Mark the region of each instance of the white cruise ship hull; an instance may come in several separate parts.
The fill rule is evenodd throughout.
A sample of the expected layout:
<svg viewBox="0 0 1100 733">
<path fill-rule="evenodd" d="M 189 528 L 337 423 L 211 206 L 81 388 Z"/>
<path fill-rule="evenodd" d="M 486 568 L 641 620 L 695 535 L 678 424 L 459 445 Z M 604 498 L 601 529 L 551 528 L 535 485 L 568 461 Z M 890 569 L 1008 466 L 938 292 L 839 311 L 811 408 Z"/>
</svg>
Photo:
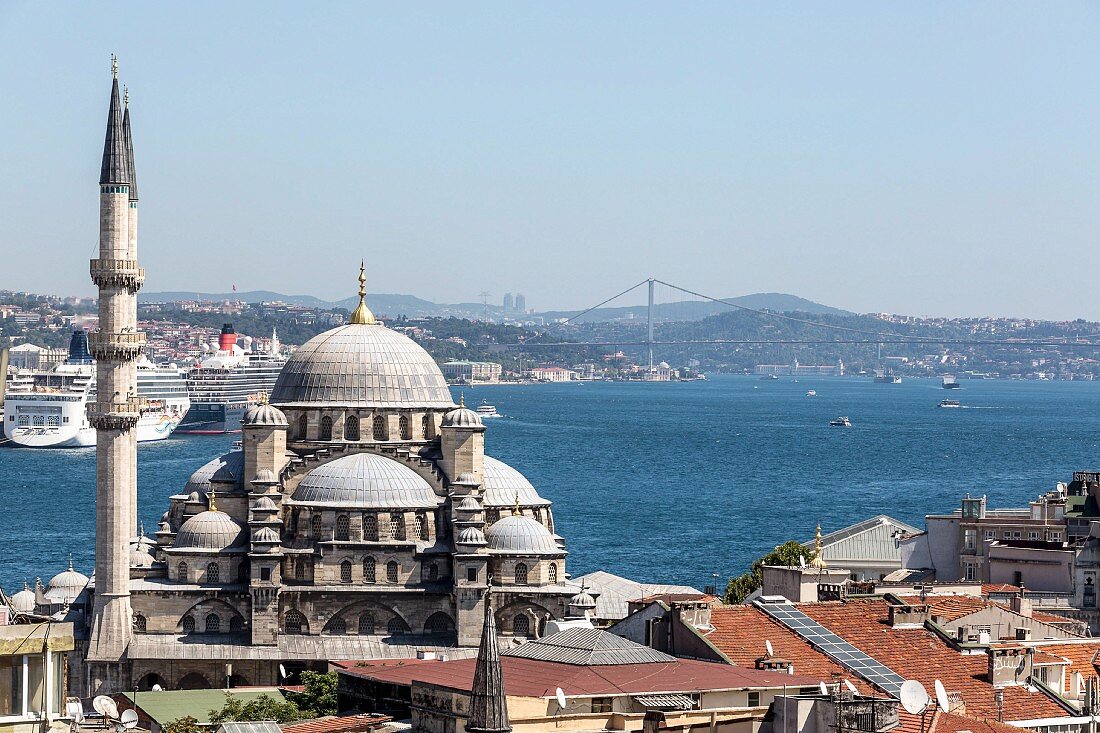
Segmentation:
<svg viewBox="0 0 1100 733">
<path fill-rule="evenodd" d="M 5 434 L 17 446 L 37 448 L 63 448 L 90 447 L 96 445 L 96 431 L 87 423 L 83 402 L 78 402 L 79 410 L 73 410 L 68 414 L 70 425 L 17 426 L 13 428 L 7 422 Z M 159 410 L 148 412 L 142 415 L 136 428 L 136 436 L 139 443 L 159 441 L 167 438 L 175 431 L 188 407 L 184 404 L 164 411 Z M 10 414 L 16 414 L 21 400 L 9 398 L 7 409 Z"/>
</svg>

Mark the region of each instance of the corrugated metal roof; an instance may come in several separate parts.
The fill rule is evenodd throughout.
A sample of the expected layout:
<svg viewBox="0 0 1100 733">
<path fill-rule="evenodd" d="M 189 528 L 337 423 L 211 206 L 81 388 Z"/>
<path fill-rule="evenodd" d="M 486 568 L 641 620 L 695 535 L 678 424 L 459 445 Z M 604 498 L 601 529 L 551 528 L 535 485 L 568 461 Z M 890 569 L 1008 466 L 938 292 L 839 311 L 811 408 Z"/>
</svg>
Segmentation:
<svg viewBox="0 0 1100 733">
<path fill-rule="evenodd" d="M 466 658 L 476 655 L 476 649 L 415 644 L 391 644 L 377 638 L 350 636 L 331 636 L 280 635 L 276 646 L 253 646 L 247 643 L 230 641 L 220 642 L 210 635 L 186 636 L 155 634 L 139 634 L 134 637 L 129 646 L 129 657 L 134 659 L 241 660 L 359 660 L 415 657 L 418 650 L 435 652 L 454 659 Z"/>
<path fill-rule="evenodd" d="M 638 582 L 602 571 L 597 571 L 572 579 L 579 592 L 580 583 L 584 584 L 592 595 L 597 595 L 595 614 L 597 619 L 620 620 L 628 616 L 628 602 L 650 596 L 662 594 L 702 594 L 699 590 L 689 586 L 647 583 Z"/>
<path fill-rule="evenodd" d="M 505 652 L 501 655 L 574 665 L 625 665 L 675 661 L 674 657 L 602 630 L 593 628 L 570 628 L 533 641 L 527 642 Z"/>
<path fill-rule="evenodd" d="M 894 536 L 895 531 L 910 533 L 920 533 L 918 529 L 885 515 L 879 515 L 828 534 L 822 538 L 822 553 L 825 560 L 831 563 L 841 563 L 848 561 L 900 562 L 901 555 Z M 803 544 L 808 548 L 813 546 L 813 540 Z"/>
<path fill-rule="evenodd" d="M 667 694 L 663 695 L 646 695 L 634 697 L 634 701 L 647 708 L 662 710 L 690 710 L 694 708 L 694 702 L 691 697 L 685 695 L 673 694 Z"/>
</svg>

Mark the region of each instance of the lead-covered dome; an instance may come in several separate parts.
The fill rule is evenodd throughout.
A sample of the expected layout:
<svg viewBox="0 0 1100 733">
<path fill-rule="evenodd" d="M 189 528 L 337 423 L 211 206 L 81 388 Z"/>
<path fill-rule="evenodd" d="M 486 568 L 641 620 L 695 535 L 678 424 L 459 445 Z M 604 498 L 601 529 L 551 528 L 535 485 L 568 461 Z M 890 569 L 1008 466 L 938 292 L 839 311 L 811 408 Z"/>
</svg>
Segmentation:
<svg viewBox="0 0 1100 733">
<path fill-rule="evenodd" d="M 71 603 L 89 583 L 89 577 L 75 570 L 70 562 L 68 569 L 52 577 L 47 584 L 45 595 L 49 600 L 55 603 Z"/>
<path fill-rule="evenodd" d="M 410 468 L 384 456 L 368 453 L 360 453 L 342 457 L 313 469 L 302 479 L 291 498 L 294 503 L 327 506 L 365 508 L 436 508 L 441 501 L 426 480 Z"/>
<path fill-rule="evenodd" d="M 24 589 L 10 596 L 10 606 L 13 611 L 17 613 L 34 613 L 36 606 L 36 598 L 35 593 L 24 583 Z"/>
<path fill-rule="evenodd" d="M 184 492 L 188 494 L 195 492 L 208 495 L 211 487 L 211 482 L 220 483 L 234 483 L 238 488 L 243 485 L 242 479 L 244 468 L 244 451 L 232 451 L 212 460 L 194 472 L 187 481 Z"/>
<path fill-rule="evenodd" d="M 379 324 L 369 323 L 350 323 L 321 334 L 309 340 L 293 354 L 282 369 L 271 394 L 270 402 L 282 406 L 310 406 L 319 404 L 379 408 L 414 407 L 433 408 L 451 408 L 454 404 L 441 371 L 431 356 L 410 338 Z"/>
<path fill-rule="evenodd" d="M 485 534 L 490 550 L 496 553 L 505 554 L 562 556 L 566 553 L 558 546 L 549 530 L 535 519 L 520 515 L 511 515 L 500 519 L 492 524 Z"/>
<path fill-rule="evenodd" d="M 242 426 L 255 425 L 273 427 L 288 427 L 288 422 L 286 416 L 282 411 L 272 405 L 262 401 L 261 403 L 253 405 L 247 409 L 242 419 Z"/>
<path fill-rule="evenodd" d="M 208 510 L 193 516 L 183 523 L 172 544 L 171 549 L 177 551 L 219 552 L 246 549 L 246 529 L 226 513 L 216 510 Z"/>
<path fill-rule="evenodd" d="M 483 466 L 483 480 L 484 504 L 489 507 L 512 507 L 516 502 L 518 495 L 518 503 L 523 506 L 550 506 L 551 502 L 541 497 L 529 480 L 518 471 L 502 461 L 485 455 Z"/>
</svg>

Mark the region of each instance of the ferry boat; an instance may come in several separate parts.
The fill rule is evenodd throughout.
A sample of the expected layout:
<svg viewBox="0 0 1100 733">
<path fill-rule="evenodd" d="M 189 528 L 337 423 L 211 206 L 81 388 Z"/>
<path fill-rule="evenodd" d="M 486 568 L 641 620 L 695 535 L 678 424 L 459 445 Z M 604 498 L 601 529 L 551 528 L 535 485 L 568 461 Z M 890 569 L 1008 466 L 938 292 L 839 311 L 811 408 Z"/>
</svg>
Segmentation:
<svg viewBox="0 0 1100 733">
<path fill-rule="evenodd" d="M 5 402 L 5 436 L 18 446 L 44 448 L 84 447 L 96 445 L 96 432 L 87 419 L 86 404 L 96 398 L 95 366 L 89 350 L 87 333 L 83 330 L 72 333 L 67 361 L 48 371 L 18 371 L 8 384 Z M 146 401 L 136 428 L 137 442 L 149 442 L 163 440 L 171 435 L 187 412 L 190 404 L 183 374 L 175 365 L 159 366 L 142 357 L 137 362 L 138 396 Z"/>
<path fill-rule="evenodd" d="M 958 400 L 949 399 L 945 399 L 940 402 L 938 406 L 941 408 L 959 408 L 962 406 Z"/>
<path fill-rule="evenodd" d="M 476 413 L 482 418 L 497 418 L 501 417 L 495 406 L 487 403 L 483 401 L 476 409 Z"/>
<path fill-rule="evenodd" d="M 848 417 L 842 416 L 828 422 L 830 426 L 845 427 L 851 427 L 852 425 Z"/>
<path fill-rule="evenodd" d="M 944 375 L 942 379 L 942 388 L 947 389 L 959 389 L 961 386 L 954 375 Z"/>
<path fill-rule="evenodd" d="M 817 394 L 815 390 L 811 389 L 806 392 L 806 396 L 811 397 L 816 396 Z"/>
<path fill-rule="evenodd" d="M 237 336 L 231 323 L 223 324 L 219 341 L 201 361 L 187 373 L 187 386 L 191 407 L 178 429 L 179 433 L 200 434 L 218 434 L 239 432 L 241 420 L 246 409 L 259 400 L 261 394 L 270 394 L 286 360 L 280 356 L 277 334 L 273 333 L 271 347 L 267 353 L 251 352 L 249 336 L 244 338 L 245 349 L 237 344 Z"/>
</svg>

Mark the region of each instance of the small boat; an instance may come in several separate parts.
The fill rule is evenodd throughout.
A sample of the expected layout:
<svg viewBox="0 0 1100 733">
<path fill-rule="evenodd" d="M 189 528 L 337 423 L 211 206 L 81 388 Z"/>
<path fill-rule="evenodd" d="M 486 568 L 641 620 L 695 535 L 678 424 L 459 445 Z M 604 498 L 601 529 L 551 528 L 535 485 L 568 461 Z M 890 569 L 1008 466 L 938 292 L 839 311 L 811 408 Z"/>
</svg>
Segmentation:
<svg viewBox="0 0 1100 733">
<path fill-rule="evenodd" d="M 848 417 L 842 416 L 828 422 L 830 426 L 845 427 L 851 427 L 852 424 Z"/>
<path fill-rule="evenodd" d="M 960 408 L 961 406 L 958 400 L 949 399 L 945 399 L 940 402 L 938 406 L 941 408 Z"/>
<path fill-rule="evenodd" d="M 476 409 L 476 413 L 482 418 L 497 418 L 501 417 L 495 406 L 487 403 L 483 401 Z"/>
<path fill-rule="evenodd" d="M 761 381 L 772 381 L 779 380 L 779 376 L 775 374 L 766 375 L 761 377 Z"/>
<path fill-rule="evenodd" d="M 942 379 L 942 388 L 947 389 L 957 389 L 961 388 L 961 386 L 954 375 L 944 375 Z"/>
<path fill-rule="evenodd" d="M 815 390 L 811 389 L 806 392 L 806 396 L 811 397 L 816 396 L 817 394 Z"/>
<path fill-rule="evenodd" d="M 876 370 L 873 380 L 874 383 L 885 384 L 900 384 L 902 381 L 902 377 L 888 373 L 884 370 Z"/>
</svg>

